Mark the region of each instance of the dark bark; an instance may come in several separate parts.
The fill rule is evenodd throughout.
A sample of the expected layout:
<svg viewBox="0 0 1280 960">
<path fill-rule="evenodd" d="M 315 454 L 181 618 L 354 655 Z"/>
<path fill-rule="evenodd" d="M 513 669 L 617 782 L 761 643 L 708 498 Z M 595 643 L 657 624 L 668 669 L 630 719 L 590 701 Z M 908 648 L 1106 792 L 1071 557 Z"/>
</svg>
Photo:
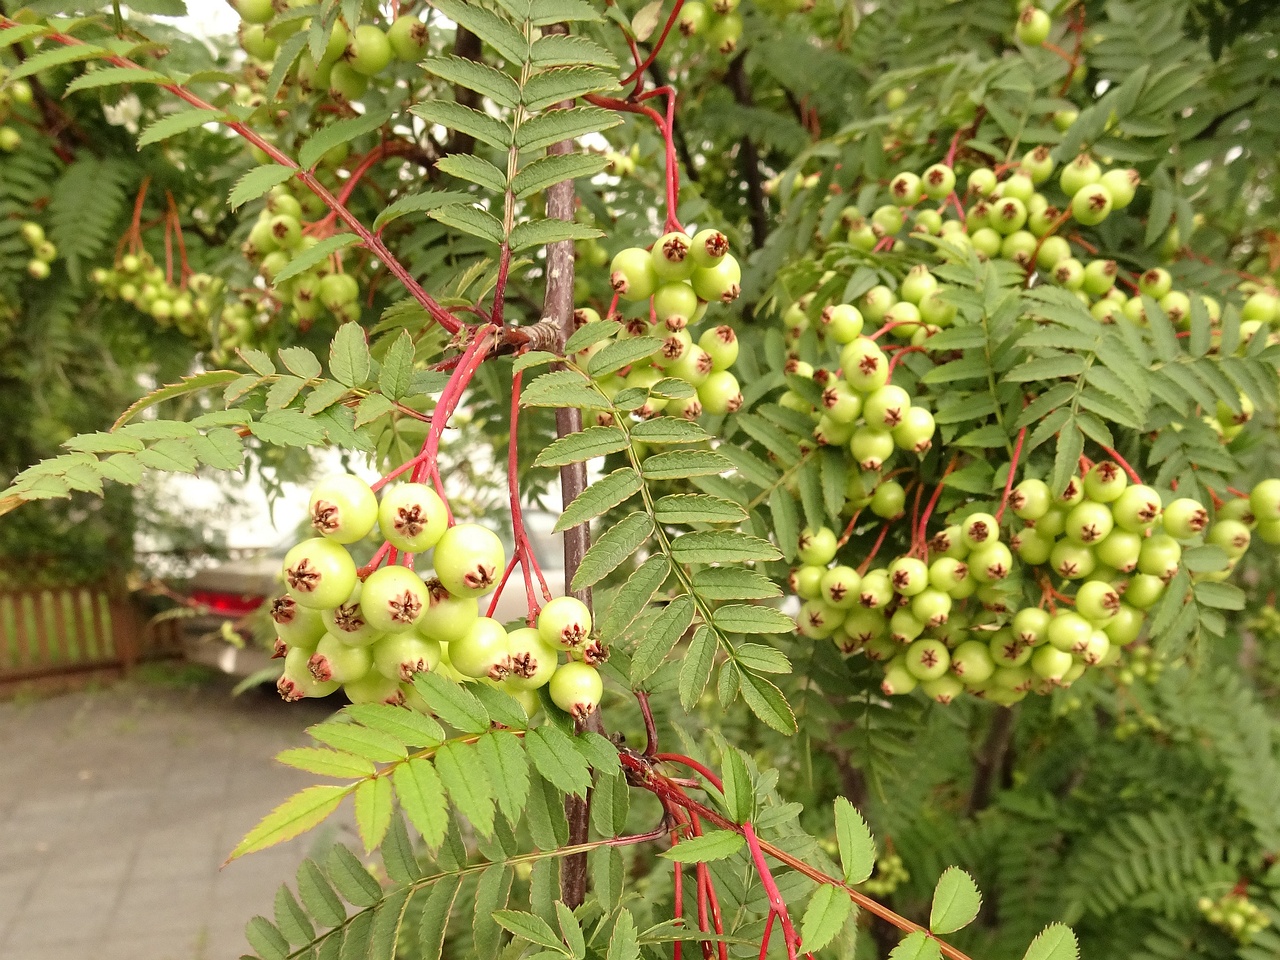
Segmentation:
<svg viewBox="0 0 1280 960">
<path fill-rule="evenodd" d="M 573 331 L 574 277 L 574 245 L 572 241 L 562 241 L 548 245 L 546 260 L 546 291 L 543 308 L 543 320 L 557 323 L 564 341 Z M 590 544 L 588 525 L 582 524 L 566 532 L 564 539 L 564 563 L 565 591 L 591 607 L 591 590 L 570 591 L 570 584 Z M 585 853 L 562 859 L 561 868 L 561 898 L 571 909 L 580 906 L 585 898 L 587 882 L 587 859 Z M 589 791 L 585 798 L 567 797 L 565 805 L 570 844 L 579 844 L 588 840 L 591 796 Z M 547 190 L 546 209 L 548 218 L 572 221 L 576 196 L 572 180 L 553 185 Z M 561 468 L 562 504 L 567 507 L 586 487 L 586 466 L 580 463 Z M 582 430 L 581 412 L 577 409 L 561 408 L 556 411 L 557 436 L 562 437 Z M 573 141 L 567 140 L 552 145 L 547 151 L 553 155 L 573 152 Z M 600 712 L 596 711 L 580 728 L 601 732 Z M 563 24 L 544 27 L 544 33 L 567 33 Z"/>
<path fill-rule="evenodd" d="M 992 796 L 1000 781 L 1004 780 L 1010 772 L 1007 765 L 1010 761 L 1014 714 L 1010 707 L 1000 707 L 994 715 L 981 753 L 977 760 L 972 788 L 968 805 L 968 813 L 972 815 L 984 809 L 989 805 Z"/>
<path fill-rule="evenodd" d="M 750 136 L 744 136 L 740 142 L 739 157 L 742 168 L 742 174 L 747 184 L 747 198 L 754 247 L 763 247 L 769 232 L 769 220 L 765 207 L 765 201 L 758 149 Z M 736 56 L 730 63 L 726 79 L 737 103 L 743 106 L 754 106 L 754 100 L 744 68 L 745 51 Z"/>
</svg>

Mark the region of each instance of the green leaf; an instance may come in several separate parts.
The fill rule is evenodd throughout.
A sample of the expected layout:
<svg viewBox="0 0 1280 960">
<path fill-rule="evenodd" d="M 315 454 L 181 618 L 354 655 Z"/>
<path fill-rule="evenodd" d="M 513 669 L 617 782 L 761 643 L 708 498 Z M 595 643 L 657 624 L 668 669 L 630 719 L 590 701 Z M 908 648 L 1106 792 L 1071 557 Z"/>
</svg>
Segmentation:
<svg viewBox="0 0 1280 960">
<path fill-rule="evenodd" d="M 628 466 L 614 471 L 593 483 L 575 498 L 564 510 L 554 527 L 555 532 L 562 532 L 597 517 L 624 502 L 642 489 L 643 482 L 638 474 Z"/>
<path fill-rule="evenodd" d="M 681 841 L 659 855 L 665 858 L 680 863 L 706 863 L 725 859 L 735 854 L 745 846 L 745 839 L 740 833 L 730 830 L 713 830 L 706 832 L 703 836 Z"/>
<path fill-rule="evenodd" d="M 501 244 L 504 238 L 502 223 L 497 218 L 487 211 L 468 203 L 457 203 L 439 207 L 427 212 L 431 218 L 477 238 Z"/>
<path fill-rule="evenodd" d="M 278 354 L 281 361 L 290 372 L 305 380 L 319 378 L 323 368 L 313 352 L 304 347 L 298 346 L 279 349 Z"/>
<path fill-rule="evenodd" d="M 610 937 L 606 956 L 606 960 L 640 960 L 640 950 L 638 941 L 636 924 L 629 910 L 623 906 L 619 911 L 616 923 Z"/>
<path fill-rule="evenodd" d="M 202 126 L 208 123 L 223 121 L 227 114 L 215 109 L 197 109 L 177 112 L 165 116 L 148 125 L 139 135 L 137 145 L 139 149 Z"/>
<path fill-rule="evenodd" d="M 1246 595 L 1240 588 L 1228 583 L 1215 583 L 1208 580 L 1195 584 L 1194 591 L 1195 599 L 1202 605 L 1216 609 L 1243 610 L 1246 604 Z"/>
<path fill-rule="evenodd" d="M 452 101 L 436 99 L 413 105 L 410 112 L 427 122 L 462 132 L 489 146 L 505 151 L 510 145 L 511 131 L 507 124 L 482 112 Z"/>
<path fill-rule="evenodd" d="M 781 553 L 769 542 L 756 537 L 732 531 L 689 532 L 671 542 L 671 554 L 679 563 L 731 563 L 749 561 L 765 561 L 781 559 Z"/>
<path fill-rule="evenodd" d="M 768 599 L 782 596 L 781 588 L 767 577 L 755 571 L 735 567 L 705 568 L 697 572 L 693 579 L 694 592 L 703 599 L 714 601 Z"/>
<path fill-rule="evenodd" d="M 611 69 L 617 69 L 617 62 L 610 52 L 594 41 L 581 36 L 547 35 L 535 40 L 531 46 L 530 61 L 533 65 L 542 67 L 578 65 L 588 65 Z"/>
<path fill-rule="evenodd" d="M 102 47 L 90 44 L 78 44 L 71 46 L 52 46 L 28 57 L 24 60 L 8 69 L 5 82 L 10 83 L 67 64 L 103 57 L 109 52 Z"/>
<path fill-rule="evenodd" d="M 330 370 L 334 378 L 348 387 L 364 385 L 369 376 L 371 360 L 365 332 L 357 322 L 346 322 L 339 327 L 330 347 Z"/>
<path fill-rule="evenodd" d="M 398 815 L 393 815 L 380 851 L 389 877 L 398 884 L 411 884 L 421 878 L 422 872 L 413 848 L 413 844 L 405 825 L 404 818 Z"/>
<path fill-rule="evenodd" d="M 953 866 L 944 871 L 935 888 L 932 902 L 929 926 L 932 932 L 940 934 L 950 933 L 965 927 L 976 918 L 982 903 L 981 895 L 971 876 L 959 868 Z"/>
<path fill-rule="evenodd" d="M 515 358 L 513 365 L 513 374 L 533 367 L 555 362 L 559 359 L 555 354 L 544 351 L 530 351 Z"/>
<path fill-rule="evenodd" d="M 506 19 L 487 9 L 463 0 L 431 0 L 431 5 L 452 21 L 461 25 L 482 39 L 500 53 L 510 64 L 521 64 L 529 54 L 529 45 L 522 33 Z"/>
<path fill-rule="evenodd" d="M 229 205 L 234 209 L 251 200 L 257 199 L 267 193 L 271 188 L 287 181 L 297 172 L 295 168 L 271 164 L 257 167 L 243 175 L 236 183 L 228 198 Z"/>
<path fill-rule="evenodd" d="M 369 111 L 361 116 L 335 121 L 322 128 L 303 145 L 298 154 L 299 165 L 305 169 L 312 169 L 334 148 L 350 142 L 358 137 L 376 130 L 390 120 L 391 114 L 385 110 Z"/>
<path fill-rule="evenodd" d="M 635 619 L 666 579 L 670 571 L 667 559 L 662 554 L 650 557 L 634 571 L 612 597 L 611 602 L 598 612 L 602 636 L 619 636 Z"/>
<path fill-rule="evenodd" d="M 632 656 L 630 678 L 633 685 L 641 684 L 656 672 L 679 640 L 692 624 L 695 607 L 692 599 L 687 595 L 674 598 L 658 615 L 644 632 Z"/>
<path fill-rule="evenodd" d="M 575 591 L 587 588 L 607 576 L 633 554 L 653 533 L 653 525 L 649 516 L 642 512 L 634 512 L 608 528 L 586 553 L 573 577 L 571 589 Z"/>
<path fill-rule="evenodd" d="M 340 895 L 350 903 L 359 907 L 370 907 L 381 899 L 381 888 L 378 882 L 369 872 L 352 851 L 342 844 L 335 844 L 330 848 L 326 863 L 326 873 Z"/>
<path fill-rule="evenodd" d="M 722 474 L 733 470 L 733 464 L 723 456 L 713 451 L 692 451 L 687 450 L 655 454 L 645 459 L 641 465 L 642 475 L 649 481 L 674 480 L 703 476 Z"/>
<path fill-rule="evenodd" d="M 510 247 L 514 253 L 534 247 L 541 247 L 554 243 L 569 240 L 586 240 L 604 236 L 603 232 L 596 228 L 573 221 L 564 221 L 557 219 L 531 219 L 518 224 L 513 228 L 510 238 Z"/>
<path fill-rule="evenodd" d="M 801 939 L 806 951 L 817 951 L 828 945 L 843 928 L 853 911 L 853 902 L 845 891 L 834 886 L 824 884 L 818 887 L 811 898 L 804 914 L 801 926 Z"/>
<path fill-rule="evenodd" d="M 542 450 L 534 461 L 534 466 L 547 467 L 557 467 L 589 460 L 625 449 L 628 445 L 626 435 L 618 427 L 592 426 L 558 439 Z"/>
<path fill-rule="evenodd" d="M 345 796 L 352 791 L 353 786 L 331 785 L 315 785 L 298 792 L 278 806 L 245 836 L 228 857 L 228 863 L 248 853 L 262 850 L 293 838 L 315 827 L 336 810 Z"/>
<path fill-rule="evenodd" d="M 415 688 L 427 701 L 438 718 L 463 733 L 486 733 L 490 727 L 490 717 L 481 703 L 472 693 L 455 683 L 435 674 L 429 673 L 416 675 L 413 682 Z"/>
<path fill-rule="evenodd" d="M 315 929 L 305 910 L 301 907 L 287 885 L 282 885 L 278 888 L 274 901 L 274 916 L 278 927 L 290 944 L 301 945 L 308 943 L 315 937 Z"/>
<path fill-rule="evenodd" d="M 512 108 L 519 104 L 521 99 L 521 88 L 510 76 L 483 62 L 455 56 L 429 58 L 420 64 L 423 70 L 440 78 L 453 85 L 478 93 L 503 107 Z"/>
<path fill-rule="evenodd" d="M 359 833 L 366 853 L 370 853 L 380 845 L 390 825 L 392 813 L 392 784 L 390 779 L 382 777 L 362 781 L 355 789 L 355 817 Z"/>
<path fill-rule="evenodd" d="M 513 730 L 525 730 L 529 725 L 529 717 L 523 705 L 503 689 L 485 684 L 468 684 L 477 700 L 488 714 L 492 724 L 499 724 Z"/>
<path fill-rule="evenodd" d="M 794 714 L 781 691 L 776 685 L 752 672 L 744 670 L 741 692 L 748 706 L 756 716 L 772 728 L 786 735 L 794 734 L 797 728 Z"/>
<path fill-rule="evenodd" d="M 1051 923 L 1032 941 L 1022 960 L 1078 960 L 1079 954 L 1078 942 L 1072 930 L 1063 923 Z"/>
<path fill-rule="evenodd" d="M 739 603 L 725 605 L 716 610 L 713 615 L 714 624 L 726 633 L 759 634 L 774 634 L 793 633 L 796 627 L 795 620 L 776 608 L 765 606 Z"/>
<path fill-rule="evenodd" d="M 498 804 L 504 816 L 513 825 L 518 824 L 530 792 L 529 764 L 520 740 L 515 734 L 507 732 L 496 732 L 481 736 L 476 745 L 477 754 L 487 770 L 492 772 L 491 780 Z"/>
<path fill-rule="evenodd" d="M 495 798 L 489 773 L 482 765 L 477 764 L 471 748 L 467 745 L 451 741 L 444 744 L 438 749 L 435 759 L 435 767 L 440 779 L 454 804 L 480 834 L 486 837 L 492 836 L 494 827 Z"/>
<path fill-rule="evenodd" d="M 515 136 L 516 145 L 523 151 L 539 150 L 558 142 L 601 132 L 622 123 L 621 117 L 614 112 L 592 106 L 581 106 L 568 109 L 550 111 L 539 115 L 521 125 Z"/>
<path fill-rule="evenodd" d="M 1003 375 L 1006 381 L 1025 382 L 1076 376 L 1084 372 L 1086 365 L 1086 358 L 1079 354 L 1060 354 L 1052 356 L 1047 356 L 1030 360 L 1014 368 Z"/>
<path fill-rule="evenodd" d="M 407 753 L 406 746 L 401 740 L 389 734 L 352 723 L 330 720 L 308 727 L 307 732 L 318 741 L 376 762 L 392 762 L 405 759 Z"/>
<path fill-rule="evenodd" d="M 251 946 L 263 960 L 285 960 L 289 953 L 289 943 L 279 930 L 265 918 L 261 916 L 254 916 L 246 926 L 245 936 Z"/>
<path fill-rule="evenodd" d="M 313 859 L 306 859 L 300 864 L 296 874 L 298 892 L 306 911 L 323 926 L 332 927 L 341 924 L 346 918 L 345 908 L 318 865 Z"/>
<path fill-rule="evenodd" d="M 632 438 L 652 445 L 701 443 L 709 439 L 709 434 L 697 423 L 682 418 L 668 417 L 656 417 L 633 424 L 630 428 Z"/>
<path fill-rule="evenodd" d="M 128 68 L 117 67 L 98 69 L 81 75 L 68 84 L 64 91 L 64 97 L 81 90 L 101 87 L 135 83 L 155 84 L 172 82 L 171 78 L 153 70 L 142 68 Z"/>
<path fill-rule="evenodd" d="M 548 71 L 533 76 L 525 85 L 522 96 L 525 106 L 531 111 L 541 111 L 565 101 L 574 100 L 586 94 L 617 90 L 619 86 L 616 77 L 598 68 L 584 66 Z"/>
<path fill-rule="evenodd" d="M 591 321 L 573 332 L 566 341 L 564 347 L 564 352 L 567 356 L 582 350 L 598 342 L 609 339 L 619 334 L 622 329 L 622 325 L 614 320 Z"/>
<path fill-rule="evenodd" d="M 448 174 L 478 185 L 491 192 L 501 194 L 506 188 L 506 174 L 495 165 L 484 159 L 467 154 L 451 154 L 437 161 L 436 168 Z"/>
<path fill-rule="evenodd" d="M 287 376 L 281 376 L 272 384 L 267 393 L 266 404 L 267 410 L 281 410 L 289 406 L 301 392 L 305 385 L 305 381 L 299 377 Z"/>
<path fill-rule="evenodd" d="M 520 911 L 500 910 L 493 915 L 497 923 L 517 937 L 559 953 L 567 955 L 568 951 L 558 935 L 545 920 L 533 914 Z"/>
<path fill-rule="evenodd" d="M 679 675 L 679 690 L 681 703 L 686 711 L 692 710 L 704 691 L 711 674 L 718 645 L 715 634 L 707 625 L 701 624 L 694 632 L 685 655 Z"/>
<path fill-rule="evenodd" d="M 394 787 L 401 806 L 415 828 L 433 851 L 443 842 L 448 827 L 449 813 L 442 784 L 431 762 L 424 758 L 416 758 L 395 767 L 392 775 Z"/>
<path fill-rule="evenodd" d="M 242 376 L 234 371 L 222 370 L 214 370 L 186 377 L 176 383 L 170 384 L 152 391 L 129 406 L 114 422 L 111 429 L 116 431 L 139 413 L 162 402 L 205 389 L 225 386 L 238 380 Z"/>
<path fill-rule="evenodd" d="M 380 393 L 372 393 L 363 398 L 356 410 L 353 423 L 357 427 L 361 427 L 391 413 L 395 409 L 395 405 L 387 397 Z"/>
<path fill-rule="evenodd" d="M 272 282 L 278 288 L 282 284 L 310 270 L 340 250 L 360 242 L 360 238 L 355 233 L 346 232 L 336 234 L 306 248 L 291 260 L 277 273 Z"/>
<path fill-rule="evenodd" d="M 602 171 L 608 165 L 608 159 L 602 154 L 572 153 L 551 155 L 535 160 L 522 168 L 511 182 L 512 189 L 519 199 L 524 199 L 554 184 L 573 179 L 592 176 Z"/>
<path fill-rule="evenodd" d="M 324 431 L 321 425 L 301 412 L 289 410 L 269 411 L 259 420 L 249 425 L 249 429 L 257 437 L 267 443 L 283 446 L 307 447 L 321 445 L 324 440 Z"/>
<path fill-rule="evenodd" d="M 673 494 L 662 497 L 654 503 L 654 514 L 660 523 L 736 523 L 747 519 L 746 511 L 738 504 L 728 500 L 704 494 Z"/>
<path fill-rule="evenodd" d="M 850 801 L 843 797 L 837 797 L 835 801 L 835 822 L 839 852 L 845 883 L 858 885 L 871 876 L 876 858 L 876 847 L 866 822 Z"/>
<path fill-rule="evenodd" d="M 20 24 L 0 30 L 0 47 L 10 46 L 50 32 L 52 28 L 46 25 L 38 24 Z"/>
<path fill-rule="evenodd" d="M 655 337 L 642 336 L 610 342 L 589 358 L 587 364 L 587 373 L 593 378 L 600 378 L 653 355 L 662 345 L 662 341 Z"/>
<path fill-rule="evenodd" d="M 413 340 L 407 331 L 403 329 L 383 358 L 379 378 L 380 391 L 391 400 L 396 400 L 406 395 L 413 370 L 415 351 Z"/>
<path fill-rule="evenodd" d="M 558 923 L 571 956 L 579 960 L 583 960 L 586 956 L 586 944 L 581 927 L 573 911 L 561 901 L 557 900 L 555 906 Z"/>
<path fill-rule="evenodd" d="M 889 960 L 940 960 L 941 954 L 939 943 L 923 931 L 912 931 L 890 952 Z"/>
<path fill-rule="evenodd" d="M 562 370 L 541 374 L 521 392 L 521 403 L 525 406 L 556 407 L 574 407 L 584 409 L 608 408 L 609 401 L 583 374 L 573 370 Z"/>
<path fill-rule="evenodd" d="M 442 954 L 443 943 L 450 916 L 462 883 L 462 876 L 447 876 L 434 884 L 425 902 L 419 922 L 417 941 L 422 960 L 439 960 Z"/>
<path fill-rule="evenodd" d="M 384 208 L 374 221 L 374 230 L 379 230 L 400 217 L 414 213 L 428 212 L 439 207 L 452 204 L 469 202 L 473 199 L 470 194 L 458 191 L 428 191 L 421 193 L 401 195 L 395 202 Z"/>
<path fill-rule="evenodd" d="M 348 705 L 344 712 L 362 725 L 382 732 L 410 746 L 428 747 L 437 745 L 445 740 L 445 733 L 435 719 L 419 712 L 385 704 Z"/>
<path fill-rule="evenodd" d="M 720 740 L 722 751 L 722 771 L 723 793 L 726 809 L 731 819 L 738 823 L 742 823 L 752 819 L 755 813 L 754 794 L 754 784 L 741 752 Z"/>
<path fill-rule="evenodd" d="M 374 763 L 368 759 L 345 752 L 321 748 L 302 747 L 284 750 L 275 758 L 278 762 L 298 769 L 324 776 L 344 778 L 360 778 L 372 776 L 376 770 Z"/>
<path fill-rule="evenodd" d="M 565 793 L 584 797 L 591 784 L 590 770 L 586 760 L 575 749 L 569 736 L 554 725 L 544 725 L 529 732 L 525 738 L 526 752 L 541 776 Z"/>
<path fill-rule="evenodd" d="M 136 437 L 121 433 L 96 432 L 71 438 L 62 444 L 65 448 L 74 452 L 94 453 L 137 452 L 144 448 L 142 441 Z"/>
</svg>

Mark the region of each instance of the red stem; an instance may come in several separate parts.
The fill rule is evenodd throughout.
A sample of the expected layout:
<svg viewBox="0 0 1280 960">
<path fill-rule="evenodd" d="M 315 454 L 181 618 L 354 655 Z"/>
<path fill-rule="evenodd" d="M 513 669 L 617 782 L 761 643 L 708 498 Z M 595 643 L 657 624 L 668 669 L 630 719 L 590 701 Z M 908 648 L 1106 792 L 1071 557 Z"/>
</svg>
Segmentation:
<svg viewBox="0 0 1280 960">
<path fill-rule="evenodd" d="M 930 499 L 927 504 L 917 529 L 919 543 L 928 544 L 926 534 L 928 523 L 937 504 L 945 485 L 943 481 L 949 474 L 955 470 L 959 462 L 959 453 L 953 455 Z"/>
<path fill-rule="evenodd" d="M 719 777 L 699 761 L 684 755 L 673 753 L 657 753 L 654 758 L 660 761 L 678 763 L 693 770 L 702 776 L 723 794 L 723 784 Z"/>
<path fill-rule="evenodd" d="M 637 61 L 636 67 L 632 74 L 621 81 L 619 85 L 626 86 L 634 81 L 636 85 L 633 95 L 639 94 L 643 72 L 655 61 L 666 41 L 670 32 L 676 21 L 683 5 L 684 0 L 677 0 L 654 46 L 647 57 L 642 63 Z"/>
<path fill-rule="evenodd" d="M 792 924 L 789 913 L 768 865 L 752 824 L 748 822 L 742 825 L 742 830 L 770 904 L 771 911 L 777 915 L 782 925 L 789 960 L 796 960 L 800 940 Z"/>
<path fill-rule="evenodd" d="M 881 528 L 880 532 L 870 552 L 858 568 L 856 572 L 861 576 L 866 573 L 879 550 L 887 534 L 890 525 L 887 521 Z"/>
<path fill-rule="evenodd" d="M 1017 436 L 1000 505 L 995 515 L 997 522 L 1001 520 L 1009 499 L 1014 482 L 1015 475 L 1020 459 L 1028 428 L 1022 427 Z"/>
</svg>

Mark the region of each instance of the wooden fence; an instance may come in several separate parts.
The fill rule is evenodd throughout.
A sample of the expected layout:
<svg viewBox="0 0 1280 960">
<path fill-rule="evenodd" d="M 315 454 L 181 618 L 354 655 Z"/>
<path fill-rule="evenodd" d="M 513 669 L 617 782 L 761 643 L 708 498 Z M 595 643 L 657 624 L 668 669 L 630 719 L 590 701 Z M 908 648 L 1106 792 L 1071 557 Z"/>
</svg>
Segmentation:
<svg viewBox="0 0 1280 960">
<path fill-rule="evenodd" d="M 126 672 L 142 659 L 181 655 L 181 620 L 151 621 L 131 597 L 99 587 L 57 587 L 44 589 L 0 591 L 0 691 L 17 685 L 107 674 L 118 675 Z"/>
</svg>

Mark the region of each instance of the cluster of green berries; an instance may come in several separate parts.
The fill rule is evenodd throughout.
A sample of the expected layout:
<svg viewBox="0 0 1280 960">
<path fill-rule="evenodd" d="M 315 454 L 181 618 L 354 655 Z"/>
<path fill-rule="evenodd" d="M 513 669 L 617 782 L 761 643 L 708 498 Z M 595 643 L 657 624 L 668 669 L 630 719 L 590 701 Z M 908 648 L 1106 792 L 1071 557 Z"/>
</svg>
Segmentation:
<svg viewBox="0 0 1280 960">
<path fill-rule="evenodd" d="M 736 361 L 740 347 L 735 330 L 726 324 L 705 328 L 694 340 L 695 328 L 704 318 L 711 302 L 730 303 L 739 297 L 741 274 L 738 262 L 729 252 L 729 242 L 722 232 L 709 227 L 690 237 L 680 231 L 662 235 L 649 251 L 638 246 L 620 251 L 610 264 L 610 284 L 619 301 L 647 305 L 647 315 L 626 320 L 623 336 L 653 336 L 663 340 L 660 349 L 649 358 L 601 379 L 600 388 L 611 399 L 626 387 L 648 388 L 665 378 L 678 378 L 695 387 L 695 395 L 686 399 L 670 400 L 652 396 L 636 413 L 647 418 L 661 412 L 694 420 L 704 413 L 721 415 L 739 410 L 743 402 L 739 382 L 729 369 Z M 574 311 L 578 326 L 601 320 L 598 313 L 589 307 Z M 581 352 L 583 361 L 605 345 L 602 341 Z M 598 410 L 597 420 L 607 422 L 611 414 Z"/>
<path fill-rule="evenodd" d="M 735 51 L 741 39 L 744 25 L 742 17 L 737 11 L 740 0 L 688 0 L 681 8 L 677 21 L 677 27 L 684 38 L 697 38 L 709 48 L 727 56 Z"/>
<path fill-rule="evenodd" d="M 46 280 L 50 275 L 52 262 L 57 258 L 58 252 L 56 246 L 46 238 L 45 233 L 40 224 L 33 221 L 25 221 L 20 228 L 20 235 L 31 248 L 33 254 L 27 265 L 27 274 L 35 280 Z"/>
<path fill-rule="evenodd" d="M 15 152 L 23 142 L 21 134 L 15 127 L 4 123 L 13 115 L 15 108 L 30 106 L 33 100 L 33 91 L 29 83 L 24 78 L 5 83 L 9 71 L 0 65 L 0 152 Z"/>
<path fill-rule="evenodd" d="M 325 310 L 341 323 L 360 320 L 360 283 L 353 275 L 342 271 L 340 262 L 334 256 L 277 285 L 275 276 L 298 254 L 319 242 L 319 237 L 302 232 L 303 206 L 299 199 L 281 186 L 273 188 L 241 248 L 247 257 L 258 266 L 259 272 L 271 289 L 272 301 L 290 309 L 287 315 L 292 323 L 306 330 Z"/>
<path fill-rule="evenodd" d="M 297 64 L 295 76 L 304 91 L 328 90 L 333 97 L 343 102 L 357 101 L 365 95 L 372 79 L 387 72 L 393 62 L 414 63 L 422 58 L 428 42 L 427 24 L 413 14 L 403 14 L 384 26 L 373 23 L 359 23 L 353 26 L 340 19 L 335 21 L 324 50 L 318 60 L 313 58 L 309 48 L 305 48 Z M 309 17 L 277 17 L 277 12 L 309 5 L 298 0 L 276 3 L 271 0 L 231 0 L 242 20 L 239 32 L 241 46 L 249 56 L 263 64 L 262 79 L 266 79 L 281 43 L 310 25 Z"/>
<path fill-rule="evenodd" d="M 869 895 L 881 898 L 889 897 L 904 883 L 910 881 L 910 876 L 900 856 L 892 852 L 887 852 L 877 858 L 873 875 L 860 886 Z"/>
<path fill-rule="evenodd" d="M 341 687 L 353 703 L 383 703 L 427 709 L 410 683 L 417 673 L 435 671 L 462 683 L 492 683 L 521 701 L 530 715 L 538 708 L 537 689 L 546 685 L 554 703 L 581 720 L 598 705 L 603 686 L 596 666 L 604 651 L 591 635 L 591 616 L 585 605 L 570 596 L 551 600 L 539 613 L 536 626 L 509 630 L 493 619 L 480 615 L 479 599 L 497 586 L 507 562 L 498 535 L 475 523 L 451 524 L 447 506 L 431 486 L 409 481 L 387 486 L 380 499 L 365 481 L 347 474 L 327 478 L 314 488 L 308 505 L 315 536 L 296 545 L 285 556 L 282 572 L 286 592 L 270 608 L 277 635 L 276 656 L 284 658 L 284 669 L 276 687 L 286 700 L 325 696 Z M 362 575 L 346 546 L 366 540 L 375 530 L 407 563 L 430 552 L 434 575 L 424 578 L 409 565 L 387 564 Z M 568 653 L 568 663 L 560 664 L 560 653 Z"/>
<path fill-rule="evenodd" d="M 203 337 L 220 301 L 221 281 L 206 273 L 193 273 L 178 285 L 169 281 L 163 269 L 145 252 L 124 254 L 112 268 L 94 268 L 89 278 L 101 288 L 107 297 L 128 303 L 163 327 L 172 326 L 188 337 Z"/>
<path fill-rule="evenodd" d="M 883 692 L 887 695 L 909 693 L 918 686 L 937 702 L 948 703 L 964 691 L 1008 706 L 1032 692 L 1046 694 L 1075 682 L 1088 667 L 1117 665 L 1123 649 L 1140 640 L 1148 613 L 1182 567 L 1183 545 L 1219 546 L 1228 559 L 1220 570 L 1192 572 L 1192 581 L 1226 580 L 1250 545 L 1252 529 L 1269 542 L 1280 542 L 1280 479 L 1263 480 L 1249 495 L 1222 505 L 1212 521 L 1207 507 L 1188 497 L 1164 502 L 1155 489 L 1135 483 L 1113 462 L 1102 460 L 1055 495 L 1041 479 L 1026 479 L 1013 489 L 1008 506 L 1021 523 L 1007 540 L 997 518 L 980 510 L 960 516 L 930 539 L 923 556 L 902 555 L 883 567 L 861 571 L 837 561 L 839 543 L 832 529 L 804 530 L 799 541 L 800 566 L 792 573 L 791 587 L 803 602 L 797 617 L 797 632 L 812 639 L 833 639 L 847 656 L 858 652 L 884 664 Z M 1029 582 L 1041 587 L 1041 605 L 1022 607 L 1018 601 Z"/>
<path fill-rule="evenodd" d="M 1225 930 L 1240 943 L 1245 944 L 1251 943 L 1255 936 L 1271 924 L 1269 915 L 1249 899 L 1246 894 L 1232 891 L 1216 900 L 1206 896 L 1198 899 L 1197 907 L 1208 922 Z"/>
</svg>

